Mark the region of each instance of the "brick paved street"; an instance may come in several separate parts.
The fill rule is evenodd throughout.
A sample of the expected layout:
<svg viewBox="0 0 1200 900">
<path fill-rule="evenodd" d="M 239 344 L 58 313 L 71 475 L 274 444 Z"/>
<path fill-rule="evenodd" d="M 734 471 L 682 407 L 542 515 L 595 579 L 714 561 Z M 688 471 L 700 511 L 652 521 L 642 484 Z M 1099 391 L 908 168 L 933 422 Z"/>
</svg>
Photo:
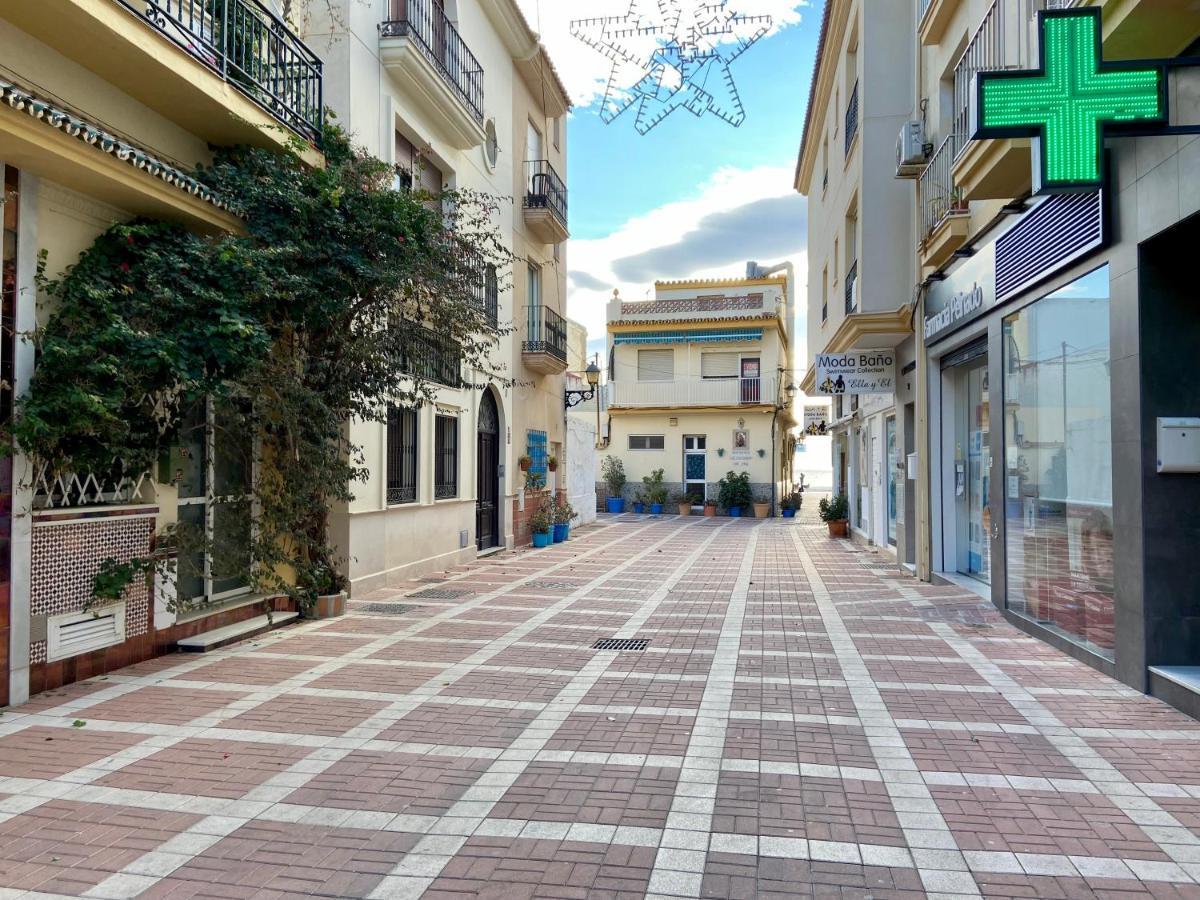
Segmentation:
<svg viewBox="0 0 1200 900">
<path fill-rule="evenodd" d="M 0 716 L 0 898 L 66 896 L 114 898 L 451 897 L 1094 897 L 1200 897 L 1200 724 L 1019 633 L 973 594 L 917 583 L 808 520 L 653 519 L 607 518 L 554 549 L 500 555 L 446 577 L 358 598 L 346 618 L 303 624 L 212 654 L 171 656 L 45 695 Z M 613 636 L 649 639 L 645 651 L 594 651 L 593 642 Z"/>
</svg>

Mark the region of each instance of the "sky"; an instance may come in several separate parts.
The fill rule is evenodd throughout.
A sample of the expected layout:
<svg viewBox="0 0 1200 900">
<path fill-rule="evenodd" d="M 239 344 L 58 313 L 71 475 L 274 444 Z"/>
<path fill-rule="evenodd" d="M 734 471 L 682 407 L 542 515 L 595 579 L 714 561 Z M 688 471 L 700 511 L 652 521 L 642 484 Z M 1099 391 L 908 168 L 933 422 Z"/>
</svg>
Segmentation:
<svg viewBox="0 0 1200 900">
<path fill-rule="evenodd" d="M 743 276 L 748 259 L 768 266 L 790 259 L 797 268 L 797 304 L 803 305 L 806 277 L 806 204 L 792 186 L 820 21 L 820 0 L 727 0 L 726 10 L 748 16 L 771 15 L 771 30 L 731 64 L 730 71 L 746 114 L 738 128 L 709 113 L 699 118 L 680 108 L 643 136 L 634 129 L 635 109 L 629 109 L 606 124 L 599 115 L 613 62 L 571 34 L 571 20 L 628 15 L 633 0 L 517 0 L 540 35 L 576 104 L 568 120 L 568 187 L 571 240 L 568 245 L 568 314 L 588 327 L 590 352 L 604 347 L 605 307 L 615 287 L 626 300 L 652 297 L 654 280 Z M 720 0 L 672 0 L 693 8 Z M 640 9 L 653 12 L 660 0 L 640 0 Z M 803 322 L 800 316 L 796 333 L 803 348 Z M 623 71 L 622 87 L 633 80 Z"/>
</svg>

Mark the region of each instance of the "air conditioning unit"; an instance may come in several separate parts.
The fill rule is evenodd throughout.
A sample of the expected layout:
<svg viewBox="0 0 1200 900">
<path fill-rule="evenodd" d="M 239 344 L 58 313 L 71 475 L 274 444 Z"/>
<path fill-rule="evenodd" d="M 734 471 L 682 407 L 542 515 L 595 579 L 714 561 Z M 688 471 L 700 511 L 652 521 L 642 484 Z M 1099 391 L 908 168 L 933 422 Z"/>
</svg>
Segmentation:
<svg viewBox="0 0 1200 900">
<path fill-rule="evenodd" d="M 896 146 L 897 177 L 914 177 L 923 171 L 932 150 L 932 145 L 926 142 L 923 123 L 917 119 L 905 123 L 898 136 Z"/>
</svg>

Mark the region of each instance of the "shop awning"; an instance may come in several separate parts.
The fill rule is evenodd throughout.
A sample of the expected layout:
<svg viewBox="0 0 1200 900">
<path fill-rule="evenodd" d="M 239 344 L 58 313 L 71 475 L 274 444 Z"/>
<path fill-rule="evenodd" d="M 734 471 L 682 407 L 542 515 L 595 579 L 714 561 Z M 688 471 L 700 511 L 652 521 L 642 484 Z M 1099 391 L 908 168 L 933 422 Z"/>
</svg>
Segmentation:
<svg viewBox="0 0 1200 900">
<path fill-rule="evenodd" d="M 709 343 L 743 342 L 761 340 L 763 335 L 762 329 L 717 329 L 713 330 L 679 331 L 663 331 L 622 333 L 614 336 L 614 344 L 640 344 Z"/>
</svg>

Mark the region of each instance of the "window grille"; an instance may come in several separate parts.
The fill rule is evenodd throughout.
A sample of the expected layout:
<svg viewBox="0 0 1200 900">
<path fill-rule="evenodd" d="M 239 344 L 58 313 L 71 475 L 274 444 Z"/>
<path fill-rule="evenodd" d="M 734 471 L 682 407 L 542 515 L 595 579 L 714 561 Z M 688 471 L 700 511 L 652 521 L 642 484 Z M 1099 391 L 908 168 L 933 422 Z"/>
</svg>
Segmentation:
<svg viewBox="0 0 1200 900">
<path fill-rule="evenodd" d="M 404 336 L 402 354 L 402 370 L 407 374 L 450 387 L 461 387 L 461 348 L 449 337 L 439 335 L 426 328 L 413 327 L 408 329 Z"/>
<path fill-rule="evenodd" d="M 435 499 L 445 499 L 458 497 L 458 417 L 438 415 L 435 422 Z"/>
<path fill-rule="evenodd" d="M 418 420 L 418 410 L 392 407 L 388 410 L 387 427 L 387 501 L 390 506 L 417 502 Z"/>
<path fill-rule="evenodd" d="M 548 475 L 547 454 L 547 432 L 530 430 L 527 434 L 527 451 L 532 461 L 529 472 L 540 474 L 544 480 Z"/>
</svg>

